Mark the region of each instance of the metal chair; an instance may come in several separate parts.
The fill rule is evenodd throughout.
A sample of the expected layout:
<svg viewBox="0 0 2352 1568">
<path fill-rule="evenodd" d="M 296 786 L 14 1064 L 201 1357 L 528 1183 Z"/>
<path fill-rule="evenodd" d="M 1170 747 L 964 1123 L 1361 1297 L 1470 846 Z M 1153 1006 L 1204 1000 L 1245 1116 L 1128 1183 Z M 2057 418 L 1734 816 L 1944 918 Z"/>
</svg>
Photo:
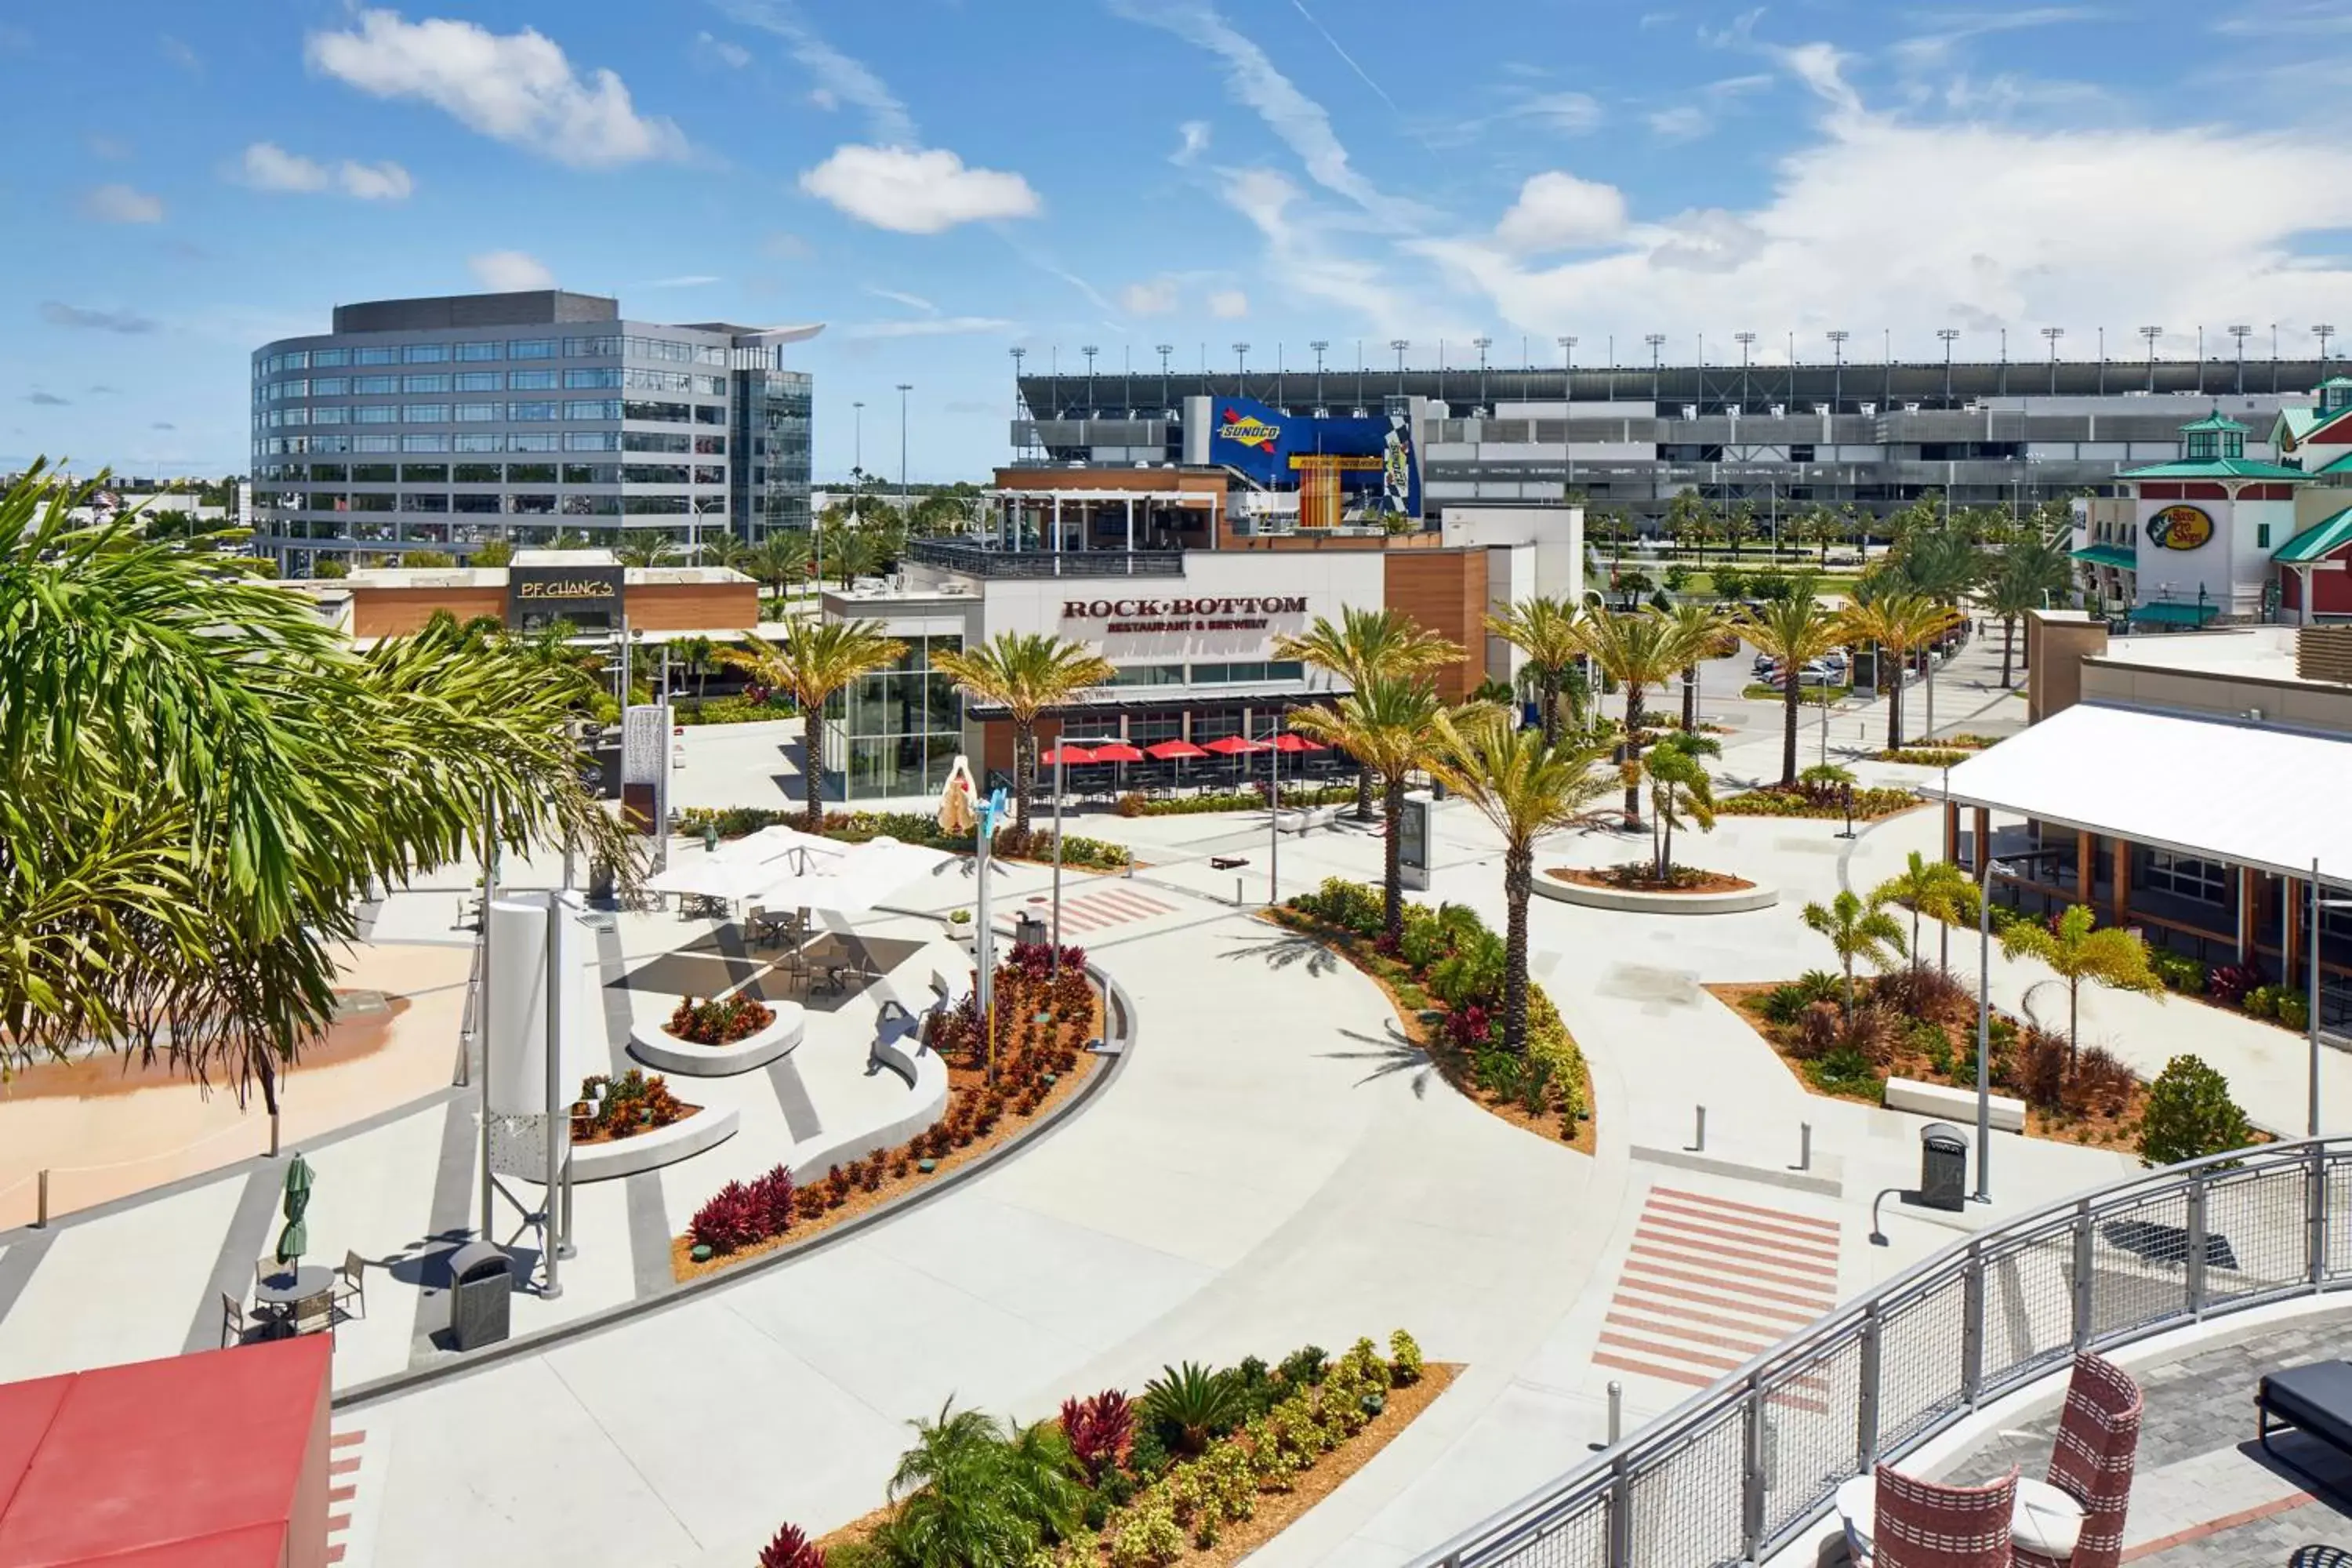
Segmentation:
<svg viewBox="0 0 2352 1568">
<path fill-rule="evenodd" d="M 2119 1563 L 2145 1402 L 2136 1382 L 2114 1363 L 2096 1354 L 2082 1352 L 2075 1359 L 2046 1481 L 2082 1505 L 2080 1529 L 2070 1553 L 2062 1553 L 2055 1543 L 2037 1551 L 2038 1542 L 2018 1542 L 2014 1560 L 2024 1568 L 2116 1568 Z"/>
<path fill-rule="evenodd" d="M 331 1288 L 333 1301 L 339 1307 L 347 1301 L 357 1300 L 361 1308 L 360 1316 L 365 1316 L 364 1284 L 365 1260 L 354 1251 L 347 1250 L 345 1259 L 337 1272 L 339 1278 Z"/>
<path fill-rule="evenodd" d="M 1883 1463 L 1876 1467 L 1871 1568 L 2012 1568 L 2012 1513 L 2019 1471 L 2014 1467 L 1998 1481 L 1981 1487 L 1956 1487 L 1909 1478 Z"/>
<path fill-rule="evenodd" d="M 240 1302 L 232 1295 L 223 1291 L 221 1295 L 222 1312 L 221 1348 L 229 1348 L 232 1343 L 242 1344 L 247 1334 L 259 1325 L 248 1321 Z"/>
</svg>

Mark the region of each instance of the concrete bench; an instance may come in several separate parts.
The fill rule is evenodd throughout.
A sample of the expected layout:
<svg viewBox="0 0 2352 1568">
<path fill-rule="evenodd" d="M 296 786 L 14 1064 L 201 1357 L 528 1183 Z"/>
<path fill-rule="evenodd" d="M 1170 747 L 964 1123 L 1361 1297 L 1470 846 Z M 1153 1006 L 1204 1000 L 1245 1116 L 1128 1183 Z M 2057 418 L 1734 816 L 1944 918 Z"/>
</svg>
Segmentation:
<svg viewBox="0 0 2352 1568">
<path fill-rule="evenodd" d="M 1286 808 L 1277 815 L 1276 825 L 1279 831 L 1294 834 L 1303 834 L 1318 827 L 1328 828 L 1338 819 L 1341 807 L 1334 805 L 1315 807 Z"/>
<path fill-rule="evenodd" d="M 1887 1109 L 1929 1116 L 1959 1123 L 1974 1123 L 1978 1099 L 1974 1089 L 1891 1076 L 1885 1082 L 1884 1103 Z M 1990 1125 L 1996 1130 L 2022 1132 L 2025 1125 L 2025 1103 L 2020 1099 L 1996 1094 L 1989 1096 Z"/>
</svg>

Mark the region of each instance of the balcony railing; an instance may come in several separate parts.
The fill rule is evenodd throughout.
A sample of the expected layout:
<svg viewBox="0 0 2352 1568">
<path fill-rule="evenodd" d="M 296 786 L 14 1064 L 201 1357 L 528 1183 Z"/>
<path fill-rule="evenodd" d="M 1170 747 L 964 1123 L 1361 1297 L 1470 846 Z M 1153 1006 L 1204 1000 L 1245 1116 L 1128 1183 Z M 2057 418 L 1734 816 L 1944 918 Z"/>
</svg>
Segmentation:
<svg viewBox="0 0 2352 1568">
<path fill-rule="evenodd" d="M 1002 551 L 969 543 L 938 540 L 913 540 L 907 544 L 908 558 L 916 563 L 979 576 L 1012 578 L 1038 578 L 1181 577 L 1184 574 L 1181 551 L 1140 551 L 1082 550 L 1058 552 Z"/>
<path fill-rule="evenodd" d="M 2105 1349 L 2228 1312 L 2352 1285 L 2352 1137 L 2303 1141 L 2169 1168 L 1990 1227 L 1930 1258 L 1765 1353 L 1606 1452 L 1420 1560 L 1419 1568 L 1705 1568 L 1760 1561 L 1824 1516 L 1841 1482 L 1905 1456 L 1979 1405 L 2063 1367 L 2078 1349 Z"/>
</svg>

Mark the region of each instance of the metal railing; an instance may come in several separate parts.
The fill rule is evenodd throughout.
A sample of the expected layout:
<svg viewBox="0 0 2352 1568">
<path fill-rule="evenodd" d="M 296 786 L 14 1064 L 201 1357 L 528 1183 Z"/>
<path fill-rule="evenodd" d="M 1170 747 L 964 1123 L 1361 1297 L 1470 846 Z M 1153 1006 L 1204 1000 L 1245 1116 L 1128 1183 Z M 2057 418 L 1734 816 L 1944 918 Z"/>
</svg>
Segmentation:
<svg viewBox="0 0 2352 1568">
<path fill-rule="evenodd" d="M 2234 1310 L 2352 1285 L 2352 1137 L 2297 1142 L 2166 1168 L 1990 1227 L 1928 1259 L 1773 1348 L 1625 1440 L 1419 1560 L 1419 1568 L 1702 1568 L 1761 1561 L 1827 1513 L 1839 1483 L 1912 1451 L 1978 1406 L 2064 1367 L 2078 1349 L 2104 1349 Z"/>
<path fill-rule="evenodd" d="M 1024 578 L 1181 577 L 1184 574 L 1181 551 L 1073 550 L 1061 552 L 995 550 L 971 544 L 935 540 L 913 540 L 907 546 L 909 560 L 978 576 Z"/>
</svg>

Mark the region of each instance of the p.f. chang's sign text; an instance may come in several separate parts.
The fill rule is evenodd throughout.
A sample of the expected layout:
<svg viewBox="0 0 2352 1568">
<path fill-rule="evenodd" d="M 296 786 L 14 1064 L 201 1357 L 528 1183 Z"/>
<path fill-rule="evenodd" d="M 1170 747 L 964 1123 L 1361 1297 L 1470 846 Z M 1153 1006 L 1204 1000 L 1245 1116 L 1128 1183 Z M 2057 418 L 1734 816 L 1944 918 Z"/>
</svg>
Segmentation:
<svg viewBox="0 0 2352 1568">
<path fill-rule="evenodd" d="M 1247 596 L 1157 599 L 1144 598 L 1063 602 L 1061 615 L 1064 621 L 1104 621 L 1104 634 L 1201 632 L 1233 630 L 1265 630 L 1274 616 L 1306 614 L 1307 602 L 1304 596 Z"/>
<path fill-rule="evenodd" d="M 523 599 L 573 599 L 611 597 L 616 590 L 612 583 L 593 579 L 538 579 L 522 581 L 516 584 L 516 597 Z"/>
</svg>

